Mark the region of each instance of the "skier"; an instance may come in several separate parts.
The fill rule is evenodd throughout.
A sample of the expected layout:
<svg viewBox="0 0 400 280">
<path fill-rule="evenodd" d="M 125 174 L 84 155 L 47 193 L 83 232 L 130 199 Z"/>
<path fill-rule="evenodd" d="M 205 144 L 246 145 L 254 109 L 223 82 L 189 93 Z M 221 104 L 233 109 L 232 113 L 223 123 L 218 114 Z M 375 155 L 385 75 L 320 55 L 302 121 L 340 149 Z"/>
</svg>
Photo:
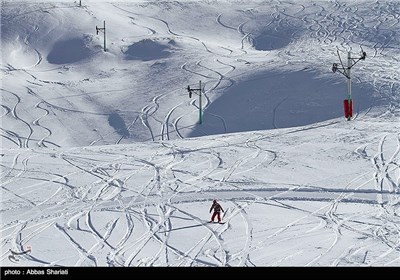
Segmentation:
<svg viewBox="0 0 400 280">
<path fill-rule="evenodd" d="M 213 200 L 213 203 L 211 207 L 209 212 L 211 213 L 211 212 L 214 208 L 214 212 L 213 214 L 210 222 L 214 222 L 214 217 L 215 219 L 216 215 L 219 223 L 221 222 L 221 218 L 220 214 L 221 210 L 223 213 L 224 211 L 220 204 L 215 200 Z"/>
</svg>

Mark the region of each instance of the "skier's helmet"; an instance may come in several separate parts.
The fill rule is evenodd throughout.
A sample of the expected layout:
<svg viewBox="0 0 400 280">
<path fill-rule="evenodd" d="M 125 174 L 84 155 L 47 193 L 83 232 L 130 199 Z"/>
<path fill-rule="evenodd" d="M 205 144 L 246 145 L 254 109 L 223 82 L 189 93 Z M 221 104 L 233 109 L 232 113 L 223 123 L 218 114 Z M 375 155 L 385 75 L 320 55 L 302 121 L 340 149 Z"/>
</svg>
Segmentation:
<svg viewBox="0 0 400 280">
<path fill-rule="evenodd" d="M 214 204 L 218 202 L 214 199 L 213 202 Z"/>
</svg>

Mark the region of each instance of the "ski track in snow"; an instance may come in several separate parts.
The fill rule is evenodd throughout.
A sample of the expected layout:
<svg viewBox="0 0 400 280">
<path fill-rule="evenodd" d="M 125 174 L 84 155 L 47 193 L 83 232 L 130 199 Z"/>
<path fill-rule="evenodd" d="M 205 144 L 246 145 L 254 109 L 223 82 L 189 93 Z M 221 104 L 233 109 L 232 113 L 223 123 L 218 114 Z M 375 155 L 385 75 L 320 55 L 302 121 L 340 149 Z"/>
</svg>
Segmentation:
<svg viewBox="0 0 400 280">
<path fill-rule="evenodd" d="M 239 46 L 235 49 L 224 46 L 219 47 L 230 50 L 229 54 L 218 54 L 209 46 L 207 42 L 195 36 L 188 36 L 179 31 L 173 30 L 168 20 L 155 16 L 141 14 L 128 6 L 112 3 L 110 7 L 124 13 L 131 23 L 146 29 L 151 33 L 146 36 L 162 35 L 166 32 L 178 38 L 189 39 L 202 44 L 207 52 L 215 55 L 214 61 L 224 64 L 223 59 L 238 56 L 234 53 L 241 49 L 240 60 L 245 61 L 247 53 L 244 46 L 246 40 L 254 40 L 255 32 L 248 32 L 249 25 L 260 20 L 260 12 L 269 14 L 270 18 L 262 27 L 267 28 L 274 26 L 274 30 L 278 31 L 296 27 L 300 23 L 305 25 L 310 39 L 314 39 L 323 45 L 339 42 L 342 48 L 354 45 L 361 45 L 366 42 L 355 39 L 369 34 L 358 30 L 367 30 L 367 24 L 364 13 L 356 6 L 347 6 L 343 3 L 335 2 L 324 6 L 318 3 L 303 5 L 298 3 L 286 6 L 282 3 L 273 7 L 268 7 L 269 12 L 265 12 L 266 7 L 258 7 L 254 3 L 251 8 L 239 10 L 239 16 L 237 26 L 227 24 L 229 17 L 222 13 L 218 13 L 215 18 L 215 24 L 231 32 L 235 31 L 243 37 Z M 161 120 L 166 119 L 170 120 L 176 132 L 176 138 L 184 138 L 183 132 L 185 128 L 180 128 L 179 124 L 191 114 L 189 112 L 177 116 L 171 119 L 171 111 L 176 105 L 166 108 L 162 105 L 144 107 L 140 115 L 141 123 L 149 133 L 151 141 L 167 139 L 171 139 L 171 135 L 162 134 L 168 126 Z M 399 24 L 400 19 L 395 4 L 384 7 L 377 4 L 374 10 L 376 22 L 369 31 L 381 34 L 383 43 L 376 42 L 374 46 L 375 52 L 374 57 L 385 55 L 385 49 L 390 47 L 396 34 L 378 33 L 388 27 L 393 27 Z M 220 87 L 221 80 L 227 80 L 232 86 L 235 81 L 229 76 L 236 66 L 227 64 L 232 69 L 224 74 L 217 70 L 215 64 L 210 61 L 196 62 L 196 64 L 204 69 L 208 69 L 212 72 L 206 75 L 199 72 L 188 69 L 187 65 L 193 64 L 195 61 L 189 61 L 181 68 L 205 78 L 204 84 L 209 84 L 216 79 L 215 84 L 207 89 L 205 95 L 206 103 L 203 107 L 205 113 L 210 100 L 209 95 L 218 90 L 226 90 L 229 86 Z M 34 26 L 27 34 L 24 40 L 26 47 L 31 48 L 39 56 L 35 64 L 24 69 L 18 69 L 30 73 L 32 69 L 36 68 L 41 65 L 42 57 L 41 52 L 30 45 L 31 38 L 40 31 L 39 26 Z M 2 137 L 17 145 L 26 132 L 8 130 L 2 133 Z M 28 14 L 53 10 L 76 9 L 75 5 L 48 5 L 41 9 L 29 11 Z M 295 49 L 278 51 L 278 55 L 284 59 L 295 54 Z M 107 141 L 107 137 L 116 137 L 109 133 L 89 142 L 92 144 Z M 51 137 L 50 131 L 45 131 L 46 135 L 38 139 L 38 145 L 47 145 L 43 140 Z M 154 121 L 160 126 L 162 131 L 161 135 L 155 135 Z M 347 34 L 344 27 L 348 25 L 355 28 L 353 34 Z M 399 82 L 399 77 L 394 68 L 390 79 Z M 83 7 L 93 18 L 94 16 L 91 5 Z M 273 122 L 275 128 L 279 127 L 279 121 L 274 113 Z M 228 126 L 222 116 L 210 114 L 220 119 L 224 126 Z M 29 132 L 28 140 L 22 141 L 22 146 L 30 145 Z M 59 26 L 63 23 L 51 13 L 49 15 L 57 20 Z M 120 137 L 112 143 L 121 143 L 124 137 Z M 136 120 L 128 127 L 133 128 L 137 124 Z M 162 99 L 167 99 L 169 94 L 176 94 L 172 92 L 166 94 Z M 383 87 L 378 80 L 374 83 L 379 87 Z M 146 19 L 146 25 L 141 24 L 142 19 Z M 16 16 L 27 16 L 26 12 Z M 91 114 L 91 112 L 80 111 L 84 114 Z M 41 80 L 34 77 L 34 79 L 43 82 L 51 82 Z M 392 81 L 389 86 L 393 89 L 394 85 Z M 156 24 L 154 28 L 148 24 L 152 23 Z M 68 110 L 72 112 L 79 112 L 79 110 Z M 36 120 L 27 120 L 28 124 Z M 212 73 L 217 74 L 217 78 L 213 77 Z M 196 101 L 191 106 L 196 106 Z M 378 89 L 379 93 L 384 91 Z M 166 114 L 160 117 L 159 114 Z M 165 30 L 160 30 L 164 26 Z M 381 79 L 378 75 L 376 79 Z"/>
<path fill-rule="evenodd" d="M 14 247 L 24 248 L 28 242 L 53 226 L 59 230 L 75 249 L 80 257 L 74 264 L 81 265 L 89 263 L 115 265 L 159 265 L 167 258 L 177 257 L 176 265 L 186 266 L 209 265 L 225 266 L 234 265 L 246 266 L 252 264 L 252 252 L 270 244 L 273 240 L 311 217 L 321 219 L 319 228 L 330 228 L 335 237 L 330 247 L 306 265 L 316 265 L 338 245 L 344 230 L 349 230 L 357 233 L 368 239 L 377 239 L 386 244 L 389 249 L 381 258 L 399 250 L 397 241 L 392 241 L 391 236 L 399 235 L 397 231 L 388 235 L 387 229 L 397 228 L 395 221 L 390 220 L 393 215 L 387 215 L 387 222 L 377 228 L 373 224 L 369 230 L 358 230 L 356 222 L 364 216 L 383 211 L 383 215 L 391 210 L 389 205 L 397 203 L 394 186 L 398 186 L 398 177 L 393 177 L 399 169 L 398 158 L 400 147 L 399 136 L 386 135 L 378 142 L 378 152 L 371 159 L 378 172 L 368 180 L 375 180 L 378 193 L 377 202 L 382 207 L 376 208 L 373 212 L 357 213 L 344 218 L 337 213 L 339 204 L 346 203 L 368 181 L 364 181 L 369 173 L 362 174 L 349 183 L 344 192 L 338 193 L 336 198 L 312 212 L 294 207 L 288 208 L 306 214 L 283 225 L 265 238 L 263 243 L 254 244 L 253 229 L 247 211 L 254 204 L 269 205 L 273 202 L 280 202 L 279 198 L 296 191 L 300 187 L 294 187 L 271 196 L 260 196 L 251 190 L 247 191 L 229 180 L 234 176 L 240 178 L 240 174 L 248 174 L 259 166 L 272 163 L 276 158 L 275 152 L 258 147 L 266 137 L 261 134 L 241 144 L 234 144 L 237 148 L 248 149 L 247 156 L 222 169 L 223 159 L 217 152 L 205 148 L 209 145 L 197 149 L 203 149 L 204 160 L 196 163 L 200 166 L 209 166 L 199 173 L 194 167 L 192 176 L 187 179 L 179 179 L 181 172 L 179 166 L 191 160 L 189 151 L 165 143 L 164 158 L 156 154 L 147 159 L 133 158 L 139 165 L 129 171 L 124 165 L 128 164 L 126 155 L 121 155 L 116 159 L 110 157 L 111 161 L 92 163 L 89 154 L 77 157 L 64 153 L 58 157 L 79 169 L 78 174 L 87 174 L 95 180 L 81 194 L 80 199 L 89 202 L 87 210 L 82 209 L 68 214 L 63 212 L 43 216 L 37 222 L 33 219 L 13 235 L 18 236 L 23 232 L 26 237 L 15 243 Z M 228 222 L 224 225 L 210 225 L 189 212 L 181 209 L 181 203 L 172 203 L 174 199 L 182 197 L 185 204 L 197 203 L 186 196 L 186 190 L 207 191 L 198 187 L 197 183 L 216 177 L 220 178 L 220 182 L 239 190 L 242 196 L 249 195 L 254 198 L 243 202 L 232 202 L 224 218 Z M 177 214 L 190 221 L 195 222 L 206 231 L 204 237 L 188 249 L 183 251 L 168 242 L 175 229 L 172 225 Z M 230 223 L 239 213 L 246 228 L 246 237 L 241 254 L 227 255 L 229 250 L 220 238 L 235 226 Z M 142 171 L 149 171 L 149 167 L 155 173 L 143 187 L 143 192 L 129 198 L 130 203 L 118 193 L 112 194 L 111 188 L 124 186 Z M 332 264 L 337 265 L 346 259 L 350 260 L 361 254 L 365 255 L 364 264 L 367 260 L 368 242 L 364 239 L 348 248 L 350 255 L 341 256 Z M 101 229 L 93 222 L 92 214 L 112 212 L 116 210 L 123 214 L 118 218 L 111 218 L 108 222 L 106 228 Z M 157 242 L 160 247 L 159 253 L 150 260 L 137 258 L 150 242 Z M 126 233 L 118 240 L 108 241 L 119 223 L 126 219 Z M 74 230 L 83 235 L 89 234 L 95 241 L 89 249 L 79 242 Z M 388 198 L 396 200 L 383 203 L 379 197 L 384 195 L 384 180 L 388 185 Z M 24 169 L 12 177 L 15 181 L 28 170 L 26 157 L 22 162 Z M 385 151 L 385 144 L 388 140 L 395 142 L 395 152 Z M 50 263 L 51 260 L 40 259 L 33 254 L 31 260 L 40 263 Z M 138 197 L 148 201 L 143 209 L 142 203 L 131 205 Z M 132 237 L 141 223 L 144 229 L 139 237 Z M 215 241 L 218 247 L 212 254 L 208 249 Z M 10 172 L 16 169 L 16 165 L 20 160 L 17 154 Z M 104 250 L 108 253 L 108 261 L 100 260 Z M 45 204 L 49 199 L 41 203 L 34 203 L 24 198 L 32 206 Z M 287 256 L 274 263 L 278 265 L 291 257 Z M 63 217 L 71 217 L 65 225 L 60 222 Z M 296 236 L 281 239 L 280 242 L 294 240 Z M 62 176 L 67 182 L 75 173 Z M 212 258 L 207 262 L 203 262 L 204 254 Z M 79 186 L 72 186 L 74 193 L 78 194 Z M 156 217 L 149 213 L 160 208 Z M 225 142 L 224 146 L 229 149 L 233 143 Z M 169 189 L 164 187 L 174 182 L 175 186 Z M 118 175 L 121 171 L 127 169 L 128 173 Z M 246 166 L 248 162 L 252 162 L 255 166 Z M 74 224 L 82 226 L 73 227 Z M 8 239 L 11 235 L 5 235 Z"/>
<path fill-rule="evenodd" d="M 283 140 L 297 133 L 337 125 L 339 121 L 335 120 L 290 130 L 272 135 L 267 132 L 257 132 L 240 142 L 222 139 L 190 148 L 171 142 L 157 143 L 157 140 L 185 139 L 181 122 L 198 111 L 197 99 L 166 106 L 160 100 L 166 100 L 179 91 L 170 91 L 153 97 L 150 103 L 141 108 L 139 115 L 127 127 L 128 131 L 140 122 L 159 147 L 145 156 L 135 151 L 101 148 L 70 149 L 62 152 L 39 150 L 28 153 L 33 143 L 42 148 L 61 147 L 49 140 L 53 134 L 51 128 L 44 125 L 49 117 L 49 108 L 83 114 L 102 114 L 53 105 L 27 87 L 28 95 L 38 99 L 32 109 L 41 113 L 29 119 L 21 114 L 21 103 L 27 96 L 2 87 L 1 92 L 9 97 L 3 107 L 1 119 L 13 118 L 18 125 L 12 128 L 1 128 L 1 136 L 17 148 L 23 148 L 26 152 L 15 152 L 14 157 L 2 162 L 1 186 L 7 205 L 2 210 L 19 214 L 29 211 L 35 212 L 26 219 L 11 218 L 1 226 L 1 263 L 8 264 L 10 249 L 22 251 L 31 243 L 51 234 L 60 241 L 60 248 L 68 251 L 70 256 L 52 260 L 39 253 L 41 248 L 36 247 L 18 263 L 30 265 L 153 266 L 161 265 L 182 266 L 233 266 L 282 265 L 302 254 L 302 250 L 288 255 L 274 257 L 269 251 L 276 244 L 287 242 L 296 249 L 296 239 L 317 236 L 325 247 L 315 253 L 312 258 L 296 264 L 306 266 L 331 265 L 398 265 L 400 246 L 397 208 L 400 179 L 400 134 L 389 133 L 358 146 L 353 152 L 371 163 L 371 170 L 350 178 L 348 185 L 338 191 L 326 189 L 320 197 L 320 190 L 307 185 L 288 186 L 284 183 L 262 186 L 258 191 L 246 188 L 246 183 L 251 183 L 251 173 L 279 164 L 281 150 L 268 147 L 270 139 L 279 137 Z M 218 58 L 186 61 L 180 69 L 206 84 L 204 109 L 211 103 L 213 91 L 230 89 L 236 82 L 232 74 L 240 69 L 231 63 L 253 59 L 245 44 L 254 39 L 255 32 L 248 32 L 248 26 L 259 18 L 253 9 L 241 10 L 244 16 L 235 27 L 228 24 L 223 13 L 216 15 L 215 23 L 242 36 L 237 48 L 221 46 L 225 53 L 220 54 L 206 41 L 173 28 L 167 19 L 139 14 L 112 4 L 114 8 L 126 13 L 132 24 L 146 30 L 149 36 L 167 34 L 200 44 L 205 52 Z M 278 31 L 302 21 L 306 26 L 311 38 L 321 44 L 321 48 L 334 43 L 344 47 L 366 43 L 355 35 L 346 34 L 344 24 L 366 29 L 367 23 L 357 7 L 344 5 L 336 1 L 326 6 L 297 4 L 288 11 L 279 3 L 270 15 L 271 21 L 264 27 L 275 25 L 274 30 Z M 209 197 L 218 195 L 218 191 L 229 193 L 231 198 L 225 201 L 225 224 L 208 224 L 189 208 L 191 204 L 203 204 L 208 209 Z M 297 214 L 261 236 L 252 215 L 255 207 L 280 209 Z M 399 80 L 398 69 L 392 66 L 388 75 L 382 68 L 373 72 L 374 86 L 381 95 L 390 96 L 397 92 Z M 376 2 L 376 23 L 370 31 L 378 33 L 388 25 L 399 26 L 400 18 L 395 6 L 389 5 L 386 11 Z M 21 71 L 31 76 L 35 83 L 65 86 L 63 82 L 42 80 L 29 73 L 42 66 L 43 58 L 41 52 L 30 44 L 30 37 L 41 30 L 36 26 L 23 40 L 27 48 L 32 48 L 37 56 L 35 63 L 14 71 Z M 371 46 L 375 58 L 384 57 L 395 35 L 392 31 Z M 181 246 L 173 237 L 191 230 L 201 231 L 201 237 Z M 33 166 L 43 160 L 55 161 L 61 170 L 40 171 Z M 365 186 L 373 183 L 376 189 L 364 200 L 357 197 Z M 342 212 L 342 207 L 353 204 L 369 206 L 355 213 Z M 347 231 L 357 236 L 352 246 L 341 245 Z M 164 27 L 141 25 L 132 15 L 159 23 Z M 275 112 L 285 99 L 274 107 L 273 124 L 276 129 L 280 126 Z M 38 197 L 34 190 L 49 187 L 46 197 Z M 297 50 L 279 51 L 278 56 L 285 58 Z M 399 106 L 394 96 L 390 102 L 394 111 Z M 234 245 L 231 240 L 233 232 L 240 232 Z M 91 146 L 104 140 L 104 135 L 92 141 Z M 298 202 L 316 203 L 313 209 Z M 363 115 L 358 115 L 353 119 L 363 121 L 368 111 Z M 226 121 L 223 116 L 213 115 L 221 120 L 226 130 Z M 328 233 L 324 237 L 313 235 L 321 231 Z M 378 217 L 374 223 L 366 222 L 367 218 Z M 114 141 L 117 145 L 124 140 L 123 135 Z M 305 223 L 313 224 L 306 230 L 300 226 Z M 155 248 L 150 255 L 145 250 L 149 247 Z M 63 175 L 62 168 L 74 171 Z M 17 182 L 29 181 L 20 188 Z M 18 202 L 9 207 L 11 198 Z M 58 8 L 51 6 L 45 10 Z"/>
</svg>

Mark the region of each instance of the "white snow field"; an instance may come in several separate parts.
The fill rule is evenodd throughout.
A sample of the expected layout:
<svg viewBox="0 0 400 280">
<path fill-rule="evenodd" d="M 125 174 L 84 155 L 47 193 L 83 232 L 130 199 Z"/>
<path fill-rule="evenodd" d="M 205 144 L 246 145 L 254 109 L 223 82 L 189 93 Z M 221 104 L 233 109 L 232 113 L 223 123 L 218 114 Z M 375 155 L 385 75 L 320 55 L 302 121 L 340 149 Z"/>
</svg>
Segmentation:
<svg viewBox="0 0 400 280">
<path fill-rule="evenodd" d="M 400 1 L 325 1 L 285 0 L 263 1 L 240 0 L 114 1 L 65 1 L 33 0 L 3 1 L 1 5 L 1 145 L 0 266 L 100 266 L 237 267 L 302 266 L 400 266 Z M 347 78 L 338 72 L 332 73 L 333 62 L 347 66 L 348 51 L 356 60 L 364 50 L 368 56 L 350 68 L 354 116 L 349 122 L 343 115 L 343 100 L 348 97 Z M 214 198 L 224 208 L 223 224 L 211 223 L 209 209 Z M 189 98 L 188 85 L 194 91 Z M 105 21 L 106 52 L 103 29 Z"/>
</svg>

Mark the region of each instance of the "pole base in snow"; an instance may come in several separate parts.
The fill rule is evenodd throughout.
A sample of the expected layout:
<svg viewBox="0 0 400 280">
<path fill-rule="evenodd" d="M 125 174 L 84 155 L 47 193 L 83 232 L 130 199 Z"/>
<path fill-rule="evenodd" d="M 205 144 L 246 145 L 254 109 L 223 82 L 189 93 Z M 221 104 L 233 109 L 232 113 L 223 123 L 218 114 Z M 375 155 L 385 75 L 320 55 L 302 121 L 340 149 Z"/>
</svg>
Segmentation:
<svg viewBox="0 0 400 280">
<path fill-rule="evenodd" d="M 344 105 L 344 113 L 345 117 L 348 121 L 351 120 L 352 114 L 353 109 L 352 111 L 353 104 L 351 99 L 349 100 L 350 99 L 345 99 L 343 103 Z"/>
</svg>

